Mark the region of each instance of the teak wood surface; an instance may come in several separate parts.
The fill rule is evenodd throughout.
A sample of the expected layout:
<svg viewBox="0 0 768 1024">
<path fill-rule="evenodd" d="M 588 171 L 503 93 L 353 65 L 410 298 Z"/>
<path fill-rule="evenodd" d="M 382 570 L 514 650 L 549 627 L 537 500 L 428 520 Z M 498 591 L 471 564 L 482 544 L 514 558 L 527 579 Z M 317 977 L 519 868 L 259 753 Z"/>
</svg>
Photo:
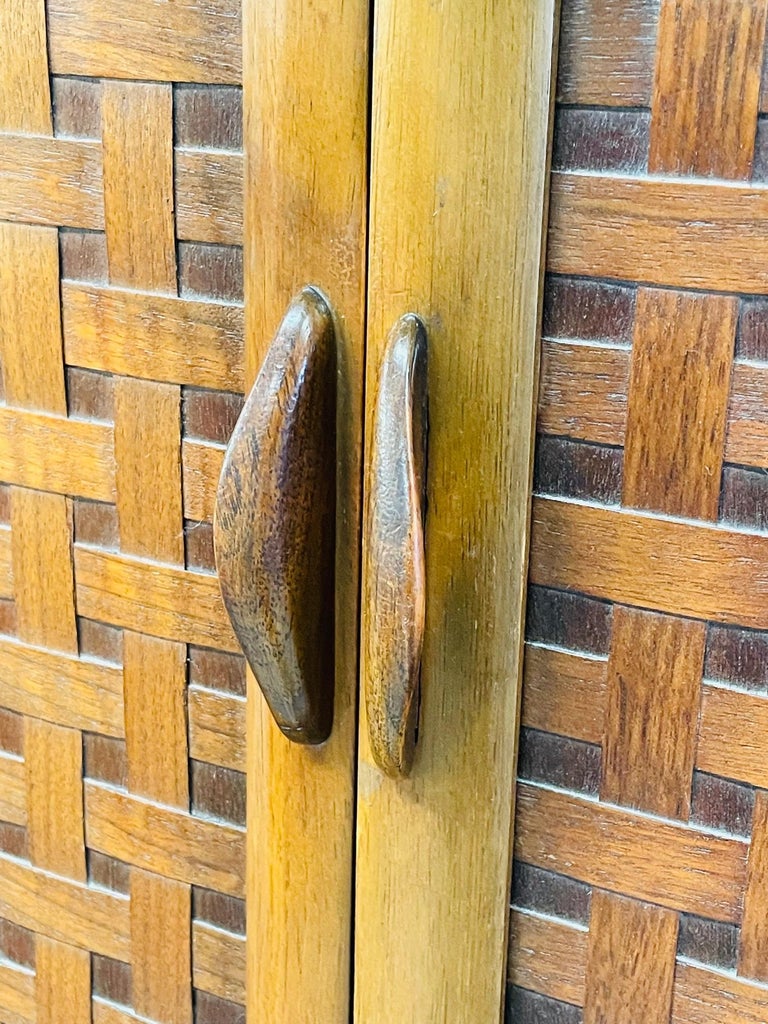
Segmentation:
<svg viewBox="0 0 768 1024">
<path fill-rule="evenodd" d="M 573 0 L 563 5 L 547 260 L 523 694 L 507 1020 L 551 1024 L 757 1024 L 768 1019 L 768 771 L 768 280 L 765 256 L 768 150 L 764 0 Z"/>
</svg>

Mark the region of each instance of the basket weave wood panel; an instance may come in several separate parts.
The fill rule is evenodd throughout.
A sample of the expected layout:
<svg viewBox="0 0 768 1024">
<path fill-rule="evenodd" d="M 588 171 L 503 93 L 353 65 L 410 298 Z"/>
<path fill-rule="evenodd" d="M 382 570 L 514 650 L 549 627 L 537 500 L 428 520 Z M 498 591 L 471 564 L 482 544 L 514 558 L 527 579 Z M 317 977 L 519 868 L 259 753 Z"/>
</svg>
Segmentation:
<svg viewBox="0 0 768 1024">
<path fill-rule="evenodd" d="M 170 1024 L 233 1024 L 244 1019 L 244 669 L 219 596 L 211 545 L 212 502 L 224 447 L 243 399 L 242 184 L 239 3 L 235 0 L 169 3 L 159 0 L 5 0 L 0 6 L 0 218 L 0 327 L 3 397 L 0 407 L 0 950 L 0 1020 L 6 1024 L 120 1024 L 138 1019 Z"/>
<path fill-rule="evenodd" d="M 527 1024 L 756 1024 L 768 1020 L 768 117 L 768 89 L 762 85 L 767 4 L 762 0 L 564 0 L 548 246 L 512 911 L 507 1018 Z"/>
</svg>

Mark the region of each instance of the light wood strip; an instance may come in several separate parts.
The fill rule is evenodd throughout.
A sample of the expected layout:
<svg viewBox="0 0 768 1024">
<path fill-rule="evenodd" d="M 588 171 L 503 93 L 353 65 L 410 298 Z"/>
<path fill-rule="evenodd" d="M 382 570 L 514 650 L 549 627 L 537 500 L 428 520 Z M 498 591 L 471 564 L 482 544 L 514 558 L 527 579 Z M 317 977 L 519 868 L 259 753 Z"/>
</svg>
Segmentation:
<svg viewBox="0 0 768 1024">
<path fill-rule="evenodd" d="M 89 847 L 129 863 L 179 881 L 242 897 L 244 892 L 245 833 L 243 829 L 186 814 L 91 782 L 85 782 L 86 836 Z"/>
<path fill-rule="evenodd" d="M 706 684 L 702 690 L 702 696 L 696 764 L 700 770 L 753 785 L 768 790 L 768 764 L 765 757 L 766 744 L 768 740 L 768 700 L 764 696 Z"/>
<path fill-rule="evenodd" d="M 724 972 L 714 971 L 688 963 L 681 963 L 677 966 L 671 1020 L 671 1024 L 762 1024 L 768 1016 L 768 987 L 759 986 Z"/>
<path fill-rule="evenodd" d="M 583 1020 L 585 1024 L 636 1024 L 639 1006 L 646 1021 L 669 1021 L 671 1006 L 679 916 L 668 909 L 642 904 L 612 893 L 592 892 Z"/>
<path fill-rule="evenodd" d="M 740 361 L 735 361 L 733 369 L 725 448 L 725 458 L 730 462 L 764 468 L 768 449 L 768 367 Z"/>
<path fill-rule="evenodd" d="M 102 84 L 103 160 L 105 223 L 110 282 L 114 284 L 174 294 L 176 289 L 176 262 L 173 195 L 173 102 L 171 86 L 145 82 L 139 83 L 107 81 Z"/>
<path fill-rule="evenodd" d="M 131 873 L 131 893 L 130 910 L 133 947 L 132 970 L 132 1002 L 137 1013 L 167 1024 L 192 1024 L 191 913 L 191 891 L 189 885 L 134 868 Z M 146 942 L 151 934 L 153 942 Z"/>
<path fill-rule="evenodd" d="M 129 899 L 122 895 L 61 878 L 0 854 L 0 916 L 31 930 L 83 949 L 128 962 L 130 957 L 129 918 Z"/>
<path fill-rule="evenodd" d="M 122 549 L 128 553 L 178 565 L 184 565 L 184 549 L 180 454 L 181 442 L 181 399 L 179 386 L 120 377 L 115 384 L 115 440 L 117 511 Z"/>
<path fill-rule="evenodd" d="M 6 399 L 12 405 L 66 415 L 67 410 L 62 353 L 61 320 L 59 310 L 59 269 L 58 232 L 52 228 L 0 222 L 0 337 L 3 365 L 3 377 Z"/>
<path fill-rule="evenodd" d="M 733 531 L 705 524 L 697 524 L 557 499 L 536 498 L 533 505 L 530 574 L 532 583 L 582 591 L 596 597 L 687 617 L 739 624 L 754 628 L 768 628 L 768 581 L 764 569 L 768 556 L 768 536 Z"/>
<path fill-rule="evenodd" d="M 245 978 L 246 970 L 246 943 L 243 937 L 195 920 L 193 926 L 192 943 L 193 977 L 195 987 L 225 999 L 241 1004 L 245 1002 L 246 996 Z"/>
<path fill-rule="evenodd" d="M 92 1003 L 93 1024 L 157 1024 L 138 1015 L 131 1010 L 95 996 Z"/>
<path fill-rule="evenodd" d="M 0 820 L 26 826 L 27 814 L 26 774 L 24 761 L 20 758 L 2 753 L 0 757 Z"/>
<path fill-rule="evenodd" d="M 5 599 L 14 597 L 14 587 L 12 561 L 11 540 L 11 531 L 9 527 L 0 525 L 0 598 Z"/>
<path fill-rule="evenodd" d="M 27 830 L 31 861 L 36 866 L 81 882 L 87 879 L 84 838 L 82 778 L 82 736 L 79 731 L 28 717 L 25 721 L 25 740 L 24 744 L 27 791 Z"/>
<path fill-rule="evenodd" d="M 130 79 L 137 77 L 162 81 L 241 84 L 241 44 L 239 6 L 235 0 L 209 0 L 203 5 L 195 3 L 168 3 L 163 0 L 123 0 L 118 10 L 100 0 L 48 0 L 51 69 L 54 74 Z"/>
<path fill-rule="evenodd" d="M 250 387 L 291 299 L 308 281 L 323 290 L 333 308 L 338 359 L 335 608 L 334 726 L 328 742 L 312 750 L 287 741 L 274 723 L 252 676 L 248 681 L 248 748 L 247 1019 L 275 1024 L 350 1024 L 351 990 L 355 773 L 358 681 L 359 573 L 368 184 L 370 3 L 366 0 L 314 0 L 283 0 L 276 6 L 257 0 L 243 0 L 244 84 L 246 384 Z M 181 236 L 191 234 L 179 216 Z M 179 192 L 185 191 L 180 173 Z"/>
<path fill-rule="evenodd" d="M 516 857 L 528 863 L 575 878 L 588 884 L 673 909 L 716 920 L 736 922 L 740 921 L 742 892 L 746 879 L 748 843 L 681 824 L 666 822 L 569 793 L 527 784 L 519 786 L 516 834 Z"/>
<path fill-rule="evenodd" d="M 627 413 L 627 398 L 630 368 L 630 350 L 620 347 L 548 341 L 542 342 L 541 385 L 539 391 L 537 429 L 542 433 L 568 436 L 613 445 L 623 445 Z"/>
<path fill-rule="evenodd" d="M 192 441 L 184 439 L 182 445 L 184 513 L 187 517 L 200 521 L 212 521 L 217 487 L 223 463 L 225 450 L 224 446 Z"/>
<path fill-rule="evenodd" d="M 651 122 L 649 165 L 650 171 L 749 180 L 752 170 L 766 22 L 766 6 L 763 0 L 663 0 L 660 11 Z"/>
<path fill-rule="evenodd" d="M 363 706 L 358 777 L 356 915 L 366 925 L 356 929 L 355 1021 L 397 1024 L 407 1019 L 456 1023 L 497 1020 L 505 988 L 512 819 L 523 637 L 521 628 L 537 357 L 538 313 L 555 3 L 530 0 L 499 6 L 479 0 L 445 0 L 438 8 L 413 0 L 384 0 L 376 6 L 367 370 L 367 394 L 374 396 L 388 331 L 409 310 L 425 318 L 428 334 L 430 426 L 426 544 L 426 625 L 418 747 L 409 779 L 385 779 L 372 761 Z M 364 544 L 362 573 L 375 572 Z M 362 642 L 361 680 L 365 688 L 368 667 Z M 366 605 L 362 605 L 362 636 L 369 627 Z"/>
<path fill-rule="evenodd" d="M 696 742 L 696 728 L 706 637 L 706 624 L 618 606 L 614 608 L 608 672 L 608 698 L 606 707 L 600 794 L 602 800 L 644 810 L 665 817 L 687 821 L 690 813 L 692 780 Z"/>
<path fill-rule="evenodd" d="M 61 1024 L 62 1014 L 66 1013 L 67 1024 L 91 1024 L 91 958 L 88 951 L 38 935 L 36 941 L 35 974 L 35 993 L 37 1008 L 36 1024 Z"/>
<path fill-rule="evenodd" d="M 92 731 L 104 735 L 119 737 L 123 735 L 122 673 L 120 669 L 98 662 L 85 660 L 27 645 L 3 637 L 0 641 L 0 672 L 3 705 L 19 713 L 52 722 L 75 729 Z"/>
<path fill-rule="evenodd" d="M 564 1002 L 582 1006 L 584 999 L 587 952 L 587 929 L 531 912 L 513 908 L 510 918 L 509 979 L 510 983 Z"/>
<path fill-rule="evenodd" d="M 564 103 L 618 106 L 649 106 L 652 92 L 659 0 L 570 0 L 560 42 L 561 53 L 557 84 L 557 99 Z"/>
<path fill-rule="evenodd" d="M 185 705 L 186 695 L 186 646 L 181 643 L 175 643 L 126 630 L 123 637 L 124 653 L 124 696 L 126 751 L 129 789 L 135 793 L 184 810 L 189 807 L 189 777 Z M 154 1012 L 145 1011 L 150 1017 Z"/>
<path fill-rule="evenodd" d="M 0 149 L 0 220 L 25 222 L 33 224 L 102 230 L 104 225 L 101 144 L 93 141 L 8 135 L 3 137 Z"/>
<path fill-rule="evenodd" d="M 78 613 L 83 616 L 168 639 L 236 652 L 240 650 L 225 611 L 215 575 L 189 572 L 179 568 L 126 557 L 97 549 L 76 545 L 74 554 Z"/>
<path fill-rule="evenodd" d="M 6 1024 L 36 1024 L 35 972 L 0 959 L 0 1018 Z"/>
<path fill-rule="evenodd" d="M 768 282 L 764 270 L 768 254 L 768 190 L 763 186 L 655 178 L 604 176 L 598 174 L 553 172 L 551 179 L 551 198 L 547 261 L 551 272 L 629 280 L 672 287 L 759 294 L 768 293 Z"/>
<path fill-rule="evenodd" d="M 190 755 L 194 759 L 240 771 L 246 771 L 245 731 L 246 727 L 246 700 L 231 694 L 220 693 L 191 685 L 188 692 Z"/>
<path fill-rule="evenodd" d="M 756 793 L 753 817 L 746 887 L 744 895 L 744 905 L 739 950 L 738 973 L 768 983 L 768 919 L 765 912 L 765 895 L 768 888 L 768 794 L 764 789 Z M 730 736 L 740 738 L 742 733 L 736 732 Z M 768 1009 L 768 992 L 765 1003 Z"/>
<path fill-rule="evenodd" d="M 718 514 L 728 398 L 739 304 L 735 298 L 682 294 L 673 291 L 640 288 L 637 297 L 624 458 L 622 504 L 686 517 L 716 521 Z"/>
<path fill-rule="evenodd" d="M 114 454 L 111 428 L 104 424 L 0 407 L 0 479 L 8 483 L 30 488 L 77 496 L 99 501 L 110 502 L 115 500 Z"/>
<path fill-rule="evenodd" d="M 0 66 L 4 70 L 0 79 L 0 131 L 52 135 L 51 99 L 46 38 L 46 17 L 45 0 L 26 0 L 26 2 L 4 3 L 0 6 Z"/>
<path fill-rule="evenodd" d="M 208 302 L 69 283 L 61 285 L 65 351 L 68 364 L 134 377 L 240 392 L 244 389 L 243 366 L 243 308 L 239 305 Z"/>
<path fill-rule="evenodd" d="M 243 157 L 235 152 L 178 149 L 176 153 L 176 221 L 178 237 L 183 240 L 232 245 L 243 245 Z"/>
<path fill-rule="evenodd" d="M 14 571 L 14 595 L 17 617 L 17 631 L 19 639 L 76 655 L 78 650 L 71 549 L 73 532 L 71 501 L 61 495 L 15 487 L 11 490 L 11 541 Z"/>
<path fill-rule="evenodd" d="M 593 658 L 528 643 L 525 648 L 524 674 L 521 721 L 524 726 L 597 744 L 603 740 L 605 710 L 608 692 L 607 683 L 607 659 Z"/>
</svg>

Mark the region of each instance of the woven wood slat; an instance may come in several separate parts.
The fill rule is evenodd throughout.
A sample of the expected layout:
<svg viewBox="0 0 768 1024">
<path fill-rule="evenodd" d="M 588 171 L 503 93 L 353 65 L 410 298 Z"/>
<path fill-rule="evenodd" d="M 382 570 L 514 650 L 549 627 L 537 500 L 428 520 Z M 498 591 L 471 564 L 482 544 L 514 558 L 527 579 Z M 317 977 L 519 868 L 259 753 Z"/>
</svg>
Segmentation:
<svg viewBox="0 0 768 1024">
<path fill-rule="evenodd" d="M 11 1024 L 121 1024 L 138 1020 L 164 1024 L 242 1024 L 244 1017 L 244 668 L 219 596 L 210 543 L 213 497 L 225 445 L 243 399 L 241 39 L 239 3 L 227 0 L 203 4 L 132 0 L 117 7 L 99 0 L 13 0 L 0 10 L 0 237 L 0 998 L 0 1019 Z"/>
<path fill-rule="evenodd" d="M 764 85 L 766 3 L 762 0 L 571 0 L 564 2 L 545 302 L 513 888 L 507 1019 L 547 1024 L 742 1023 L 768 1020 L 768 957 L 766 881 L 768 710 L 768 484 L 768 316 L 765 265 Z"/>
</svg>

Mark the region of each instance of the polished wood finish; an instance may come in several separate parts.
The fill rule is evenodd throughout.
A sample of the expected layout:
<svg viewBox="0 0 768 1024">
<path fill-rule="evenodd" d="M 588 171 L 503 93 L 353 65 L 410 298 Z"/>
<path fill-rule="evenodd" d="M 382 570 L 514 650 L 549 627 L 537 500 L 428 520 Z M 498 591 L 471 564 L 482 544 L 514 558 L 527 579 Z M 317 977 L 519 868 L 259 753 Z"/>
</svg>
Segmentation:
<svg viewBox="0 0 768 1024">
<path fill-rule="evenodd" d="M 419 739 L 410 778 L 385 777 L 373 760 L 365 711 L 361 714 L 356 889 L 355 1019 L 359 1024 L 438 1020 L 449 1024 L 498 1020 L 503 996 L 510 865 L 510 804 L 517 739 L 518 690 L 542 245 L 555 4 L 538 0 L 507 5 L 450 0 L 435 7 L 408 0 L 384 0 L 376 6 L 367 392 L 374 393 L 389 329 L 408 310 L 423 318 L 428 333 L 430 434 L 427 481 L 426 560 L 426 618 Z M 367 466 L 372 465 L 373 402 L 367 411 Z M 363 679 L 369 675 L 363 648 Z M 363 564 L 373 557 L 366 545 Z"/>
<path fill-rule="evenodd" d="M 335 551 L 336 449 L 336 361 L 335 338 L 331 312 L 321 294 L 308 286 L 292 302 L 274 338 L 230 440 L 220 478 L 214 516 L 214 536 L 217 569 L 225 605 L 248 662 L 281 731 L 294 742 L 316 744 L 328 739 L 333 721 L 334 653 L 333 619 Z"/>
<path fill-rule="evenodd" d="M 246 384 L 251 385 L 290 299 L 309 281 L 327 296 L 335 315 L 338 372 L 337 413 L 335 640 L 336 660 L 333 731 L 325 744 L 313 748 L 290 743 L 279 730 L 249 676 L 248 755 L 248 920 L 247 1007 L 251 1020 L 273 1024 L 348 1024 L 351 994 L 354 793 L 358 675 L 359 577 L 367 202 L 369 5 L 368 0 L 281 0 L 277 5 L 243 0 L 245 194 Z"/>
<path fill-rule="evenodd" d="M 601 1024 L 647 1020 L 660 1024 L 730 1024 L 768 1019 L 766 956 L 766 775 L 768 646 L 766 559 L 766 308 L 762 220 L 765 215 L 765 1 L 759 0 L 574 0 L 564 6 L 551 201 L 530 569 L 512 923 L 523 922 L 510 954 L 507 1020 Z"/>
<path fill-rule="evenodd" d="M 362 640 L 366 650 L 364 688 L 371 754 L 382 771 L 391 776 L 407 775 L 411 769 L 418 732 L 420 673 L 424 637 L 426 588 L 424 549 L 424 531 L 428 426 L 427 383 L 427 340 L 424 326 L 416 316 L 407 313 L 393 327 L 384 353 L 373 415 L 373 434 L 367 480 L 366 565 L 363 579 Z"/>
</svg>

